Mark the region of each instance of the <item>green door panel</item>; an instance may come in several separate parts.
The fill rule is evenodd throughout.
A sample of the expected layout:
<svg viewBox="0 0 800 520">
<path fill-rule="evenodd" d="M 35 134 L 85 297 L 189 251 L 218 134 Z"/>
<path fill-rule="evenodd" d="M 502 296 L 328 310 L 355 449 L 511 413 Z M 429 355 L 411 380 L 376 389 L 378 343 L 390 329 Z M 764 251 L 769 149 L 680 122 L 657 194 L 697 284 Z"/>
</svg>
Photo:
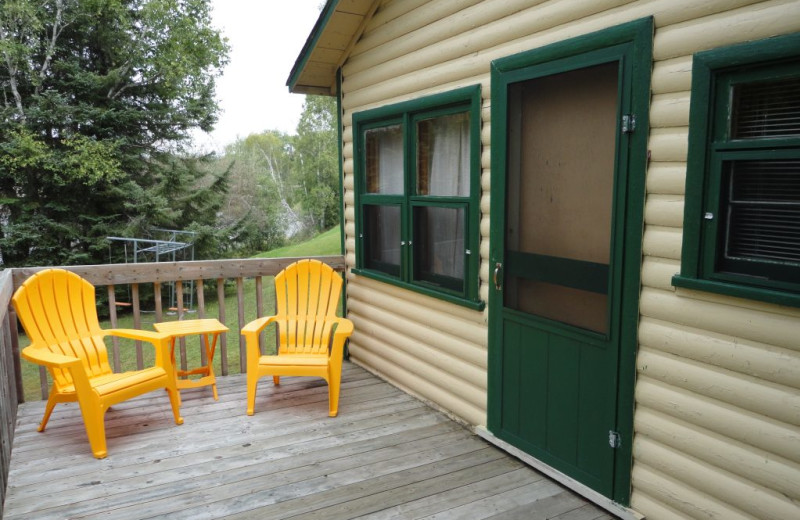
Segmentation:
<svg viewBox="0 0 800 520">
<path fill-rule="evenodd" d="M 557 468 L 570 467 L 581 468 L 581 481 L 606 495 L 611 493 L 609 470 L 613 465 L 613 452 L 608 443 L 608 432 L 612 427 L 607 418 L 616 397 L 616 382 L 613 376 L 615 367 L 608 367 L 608 354 L 600 347 L 585 348 L 585 343 L 528 325 L 517 319 L 504 319 L 504 350 L 502 375 L 503 395 L 503 419 L 499 435 L 548 464 Z"/>
</svg>

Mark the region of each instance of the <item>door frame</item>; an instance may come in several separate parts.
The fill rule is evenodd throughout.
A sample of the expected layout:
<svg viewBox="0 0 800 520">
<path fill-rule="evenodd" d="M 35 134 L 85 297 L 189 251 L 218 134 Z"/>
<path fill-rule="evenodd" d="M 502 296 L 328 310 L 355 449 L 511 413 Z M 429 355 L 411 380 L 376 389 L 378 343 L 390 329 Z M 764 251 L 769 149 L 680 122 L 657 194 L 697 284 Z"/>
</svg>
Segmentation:
<svg viewBox="0 0 800 520">
<path fill-rule="evenodd" d="M 613 492 L 610 498 L 620 504 L 629 505 L 631 480 L 635 368 L 638 335 L 640 279 L 644 214 L 645 184 L 649 127 L 650 84 L 652 74 L 653 18 L 649 17 L 493 61 L 491 65 L 491 141 L 494 152 L 491 156 L 490 269 L 504 260 L 504 222 L 507 155 L 508 145 L 506 132 L 508 103 L 507 94 L 508 83 L 525 80 L 524 69 L 544 66 L 550 63 L 618 46 L 631 46 L 625 56 L 633 62 L 629 64 L 631 89 L 630 111 L 636 118 L 634 131 L 628 135 L 627 196 L 625 202 L 622 263 L 621 269 L 624 276 L 621 287 L 621 316 L 619 326 L 619 351 L 616 428 L 621 441 L 615 451 Z M 489 282 L 489 351 L 487 428 L 499 438 L 503 439 L 500 429 L 502 422 L 502 389 L 501 385 L 503 322 L 501 314 L 502 292 Z"/>
</svg>

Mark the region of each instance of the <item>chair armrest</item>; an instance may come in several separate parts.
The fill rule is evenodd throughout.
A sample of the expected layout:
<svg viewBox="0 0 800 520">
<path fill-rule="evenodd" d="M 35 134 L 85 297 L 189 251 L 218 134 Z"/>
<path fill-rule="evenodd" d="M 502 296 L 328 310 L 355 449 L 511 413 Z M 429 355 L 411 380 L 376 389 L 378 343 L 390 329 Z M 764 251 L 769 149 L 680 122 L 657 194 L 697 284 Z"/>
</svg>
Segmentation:
<svg viewBox="0 0 800 520">
<path fill-rule="evenodd" d="M 91 386 L 86 370 L 81 359 L 76 357 L 57 354 L 41 348 L 36 347 L 32 345 L 23 349 L 20 356 L 29 361 L 55 369 L 68 370 L 72 377 L 73 382 L 78 395 L 78 400 L 82 402 L 86 399 L 93 399 L 95 394 L 92 393 Z"/>
<path fill-rule="evenodd" d="M 333 321 L 338 325 L 334 333 L 334 336 L 343 335 L 347 337 L 351 335 L 354 329 L 352 321 L 346 318 L 335 318 Z"/>
<path fill-rule="evenodd" d="M 44 349 L 30 346 L 23 349 L 21 353 L 21 357 L 33 363 L 53 368 L 67 369 L 74 366 L 80 366 L 81 360 L 76 357 L 53 353 Z"/>
<path fill-rule="evenodd" d="M 244 326 L 241 330 L 241 334 L 246 336 L 253 333 L 257 334 L 261 332 L 265 327 L 274 321 L 279 317 L 276 316 L 269 316 L 255 319 Z"/>
<path fill-rule="evenodd" d="M 333 338 L 330 349 L 329 358 L 332 362 L 341 363 L 343 355 L 345 342 L 352 333 L 354 328 L 350 319 L 337 317 L 329 320 L 337 325 L 333 334 Z"/>
<path fill-rule="evenodd" d="M 142 340 L 152 342 L 159 342 L 165 339 L 169 339 L 170 335 L 165 333 L 134 329 L 108 329 L 103 331 L 107 335 L 137 340 Z"/>
<path fill-rule="evenodd" d="M 259 335 L 264 328 L 269 324 L 275 321 L 279 317 L 273 316 L 259 318 L 248 323 L 241 330 L 241 335 L 245 336 L 246 356 L 246 363 L 249 374 L 251 369 L 255 369 L 258 365 L 258 360 L 261 355 L 259 343 Z"/>
<path fill-rule="evenodd" d="M 157 332 L 134 329 L 107 329 L 102 331 L 105 336 L 112 336 L 136 340 L 140 340 L 148 342 L 153 345 L 155 352 L 155 364 L 167 370 L 168 373 L 172 373 L 172 367 L 173 361 L 170 352 L 169 345 L 170 335 L 166 333 Z"/>
</svg>

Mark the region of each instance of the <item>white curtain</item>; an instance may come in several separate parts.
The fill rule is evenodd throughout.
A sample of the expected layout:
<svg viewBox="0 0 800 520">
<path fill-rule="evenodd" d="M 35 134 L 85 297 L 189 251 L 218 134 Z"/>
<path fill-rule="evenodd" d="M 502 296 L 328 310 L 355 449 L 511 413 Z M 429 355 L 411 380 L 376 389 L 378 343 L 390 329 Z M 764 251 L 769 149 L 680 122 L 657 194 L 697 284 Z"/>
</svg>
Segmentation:
<svg viewBox="0 0 800 520">
<path fill-rule="evenodd" d="M 380 245 L 382 261 L 395 265 L 400 265 L 400 214 L 399 207 L 396 206 L 380 207 L 380 223 L 379 227 L 380 231 L 380 237 L 379 241 Z"/>
<path fill-rule="evenodd" d="M 469 196 L 470 152 L 469 118 L 467 113 L 463 113 L 431 119 L 431 145 L 428 171 L 430 176 L 428 194 L 439 196 Z"/>
<path fill-rule="evenodd" d="M 402 128 L 398 125 L 369 131 L 376 132 L 378 155 L 378 165 L 379 185 L 377 193 L 386 194 L 403 194 L 404 190 L 403 180 L 404 176 Z"/>
<path fill-rule="evenodd" d="M 470 144 L 469 117 L 467 113 L 459 113 L 430 120 L 430 145 L 428 195 L 469 197 L 470 187 Z M 430 267 L 433 273 L 458 278 L 464 278 L 464 210 L 448 208 L 429 208 L 429 245 L 432 255 Z"/>
<path fill-rule="evenodd" d="M 368 227 L 371 231 L 368 238 L 370 249 L 370 260 L 396 265 L 400 265 L 400 206 L 368 206 L 365 215 L 368 221 Z"/>
<path fill-rule="evenodd" d="M 427 218 L 422 220 L 427 224 L 426 250 L 428 254 L 426 261 L 428 265 L 426 270 L 434 274 L 457 278 L 463 278 L 464 272 L 465 244 L 464 245 L 465 213 L 464 208 L 453 208 L 423 207 L 418 210 L 427 212 Z"/>
</svg>

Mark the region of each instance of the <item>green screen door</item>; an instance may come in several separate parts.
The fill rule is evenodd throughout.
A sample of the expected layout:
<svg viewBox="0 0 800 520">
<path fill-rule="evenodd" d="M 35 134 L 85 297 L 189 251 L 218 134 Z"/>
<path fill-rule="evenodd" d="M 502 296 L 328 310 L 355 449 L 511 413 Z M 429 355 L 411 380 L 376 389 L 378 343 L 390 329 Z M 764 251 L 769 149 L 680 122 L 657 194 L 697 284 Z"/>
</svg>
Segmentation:
<svg viewBox="0 0 800 520">
<path fill-rule="evenodd" d="M 628 226 L 641 228 L 641 215 L 631 220 L 626 209 L 629 195 L 628 170 L 631 155 L 632 99 L 631 49 L 630 45 L 618 45 L 506 71 L 496 69 L 493 79 L 493 103 L 498 94 L 504 98 L 493 111 L 492 124 L 503 124 L 502 160 L 493 161 L 492 206 L 492 288 L 490 296 L 490 399 L 489 428 L 495 435 L 572 478 L 610 498 L 615 498 L 615 471 L 619 442 L 619 378 L 624 308 L 636 308 L 636 301 L 625 303 L 623 287 L 626 275 L 638 279 L 639 263 L 624 263 Z M 493 129 L 493 152 L 497 151 Z M 627 490 L 619 496 L 627 500 Z"/>
</svg>

